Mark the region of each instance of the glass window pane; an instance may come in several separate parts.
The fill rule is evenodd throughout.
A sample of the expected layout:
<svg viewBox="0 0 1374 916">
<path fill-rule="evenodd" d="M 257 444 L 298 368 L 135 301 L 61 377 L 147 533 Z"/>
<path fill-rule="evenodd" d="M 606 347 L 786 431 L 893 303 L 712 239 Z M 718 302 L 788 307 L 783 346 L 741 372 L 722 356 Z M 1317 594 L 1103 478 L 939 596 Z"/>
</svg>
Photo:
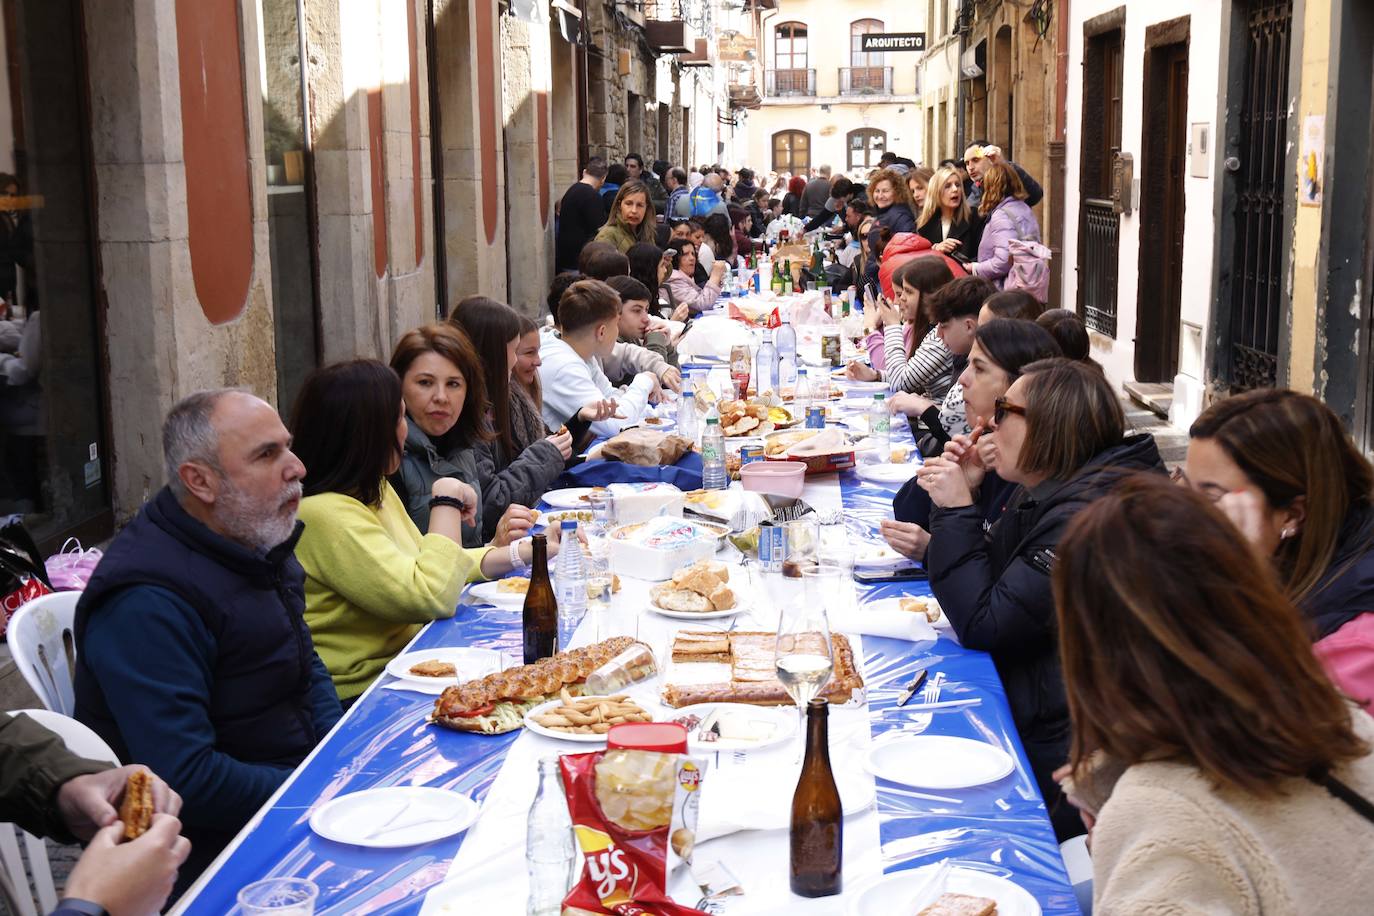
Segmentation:
<svg viewBox="0 0 1374 916">
<path fill-rule="evenodd" d="M 12 107 L 0 126 L 0 322 L 0 516 L 19 512 L 44 551 L 56 549 L 67 533 L 78 531 L 89 543 L 105 537 L 112 528 L 104 467 L 103 367 L 97 349 L 97 319 L 90 203 L 89 129 L 83 107 L 87 81 L 75 4 L 29 1 L 5 3 L 0 50 L 5 55 L 0 90 Z"/>
</svg>

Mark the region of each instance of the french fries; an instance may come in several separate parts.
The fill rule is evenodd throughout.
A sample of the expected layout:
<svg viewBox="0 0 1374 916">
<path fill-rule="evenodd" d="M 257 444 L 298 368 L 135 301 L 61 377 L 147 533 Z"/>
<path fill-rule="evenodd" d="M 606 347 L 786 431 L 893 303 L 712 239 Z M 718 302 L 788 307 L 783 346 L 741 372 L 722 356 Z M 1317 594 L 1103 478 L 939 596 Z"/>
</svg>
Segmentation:
<svg viewBox="0 0 1374 916">
<path fill-rule="evenodd" d="M 623 694 L 605 697 L 573 698 L 565 687 L 560 692 L 561 705 L 546 712 L 532 717 L 538 725 L 553 730 L 578 734 L 606 734 L 613 725 L 629 722 L 648 722 L 653 720 L 649 714 Z"/>
</svg>

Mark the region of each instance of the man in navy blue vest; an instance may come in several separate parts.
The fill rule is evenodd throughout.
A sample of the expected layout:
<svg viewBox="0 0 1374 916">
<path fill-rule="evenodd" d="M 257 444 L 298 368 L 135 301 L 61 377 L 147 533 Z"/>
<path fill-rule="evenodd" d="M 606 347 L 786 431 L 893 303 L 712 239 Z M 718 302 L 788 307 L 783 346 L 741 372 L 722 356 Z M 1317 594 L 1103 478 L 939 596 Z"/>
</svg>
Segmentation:
<svg viewBox="0 0 1374 916">
<path fill-rule="evenodd" d="M 340 703 L 304 622 L 304 574 L 292 551 L 303 527 L 295 520 L 305 468 L 290 450 L 290 435 L 271 406 L 245 392 L 224 389 L 193 394 L 174 406 L 162 427 L 167 484 L 115 538 L 78 603 L 76 614 L 76 716 L 108 742 L 123 762 L 140 762 L 159 774 L 185 800 L 180 817 L 193 849 L 177 884 L 182 891 L 242 827 L 341 716 Z"/>
</svg>

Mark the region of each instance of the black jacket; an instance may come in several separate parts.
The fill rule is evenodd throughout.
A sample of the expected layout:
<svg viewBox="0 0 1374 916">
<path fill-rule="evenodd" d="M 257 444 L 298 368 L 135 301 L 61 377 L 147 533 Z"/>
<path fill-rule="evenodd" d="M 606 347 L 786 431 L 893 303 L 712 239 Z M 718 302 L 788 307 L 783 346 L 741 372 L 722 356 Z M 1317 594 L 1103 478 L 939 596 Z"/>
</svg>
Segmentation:
<svg viewBox="0 0 1374 916">
<path fill-rule="evenodd" d="M 1057 647 L 1056 620 L 1050 574 L 1054 551 L 1074 515 L 1132 472 L 1165 470 L 1155 443 L 1149 434 L 1137 434 L 1100 453 L 1071 478 L 1034 496 L 1023 487 L 1016 490 L 999 521 L 984 534 L 984 510 L 977 506 L 931 512 L 931 542 L 925 559 L 932 589 L 964 647 L 990 652 L 997 667 L 1020 735 L 1047 804 L 1053 805 L 1059 794 L 1050 774 L 1067 760 L 1070 724 Z"/>
<path fill-rule="evenodd" d="M 968 221 L 952 224 L 948 237 L 959 240 L 961 244 L 955 253 L 968 261 L 976 260 L 985 222 L 982 216 L 974 211 Z M 933 245 L 945 239 L 940 213 L 938 211 L 917 230 L 918 234 L 930 241 Z"/>
<path fill-rule="evenodd" d="M 1308 621 L 1314 642 L 1328 636 L 1361 614 L 1374 611 L 1374 509 L 1366 502 L 1351 507 L 1343 521 L 1334 556 L 1325 574 L 1300 605 Z"/>
</svg>

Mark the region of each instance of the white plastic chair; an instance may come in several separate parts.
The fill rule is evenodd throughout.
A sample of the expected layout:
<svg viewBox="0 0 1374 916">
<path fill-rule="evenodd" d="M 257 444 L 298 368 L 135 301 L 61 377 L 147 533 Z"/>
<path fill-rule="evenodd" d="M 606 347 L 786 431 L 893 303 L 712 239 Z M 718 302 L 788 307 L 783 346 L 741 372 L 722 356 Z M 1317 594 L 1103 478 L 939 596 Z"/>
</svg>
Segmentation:
<svg viewBox="0 0 1374 916">
<path fill-rule="evenodd" d="M 70 717 L 74 712 L 73 671 L 68 659 L 75 659 L 74 632 L 74 612 L 81 593 L 68 591 L 41 596 L 20 607 L 9 621 L 6 637 L 19 671 L 47 709 Z"/>
<path fill-rule="evenodd" d="M 1069 839 L 1059 846 L 1070 882 L 1080 905 L 1080 911 L 1086 916 L 1090 916 L 1092 906 L 1093 868 L 1090 853 L 1087 846 L 1087 834 Z"/>
<path fill-rule="evenodd" d="M 4 894 L 18 916 L 37 916 L 55 909 L 57 902 L 56 890 L 43 840 L 24 831 L 12 824 L 0 824 L 0 880 L 4 886 Z M 118 765 L 117 757 L 105 742 L 87 726 L 64 715 L 44 709 L 31 709 L 9 712 L 11 716 L 23 713 L 59 736 L 71 752 L 85 758 Z M 28 872 L 20 852 L 20 837 L 28 860 Z M 32 885 L 37 897 L 37 909 L 30 888 L 29 871 L 32 873 Z"/>
</svg>

